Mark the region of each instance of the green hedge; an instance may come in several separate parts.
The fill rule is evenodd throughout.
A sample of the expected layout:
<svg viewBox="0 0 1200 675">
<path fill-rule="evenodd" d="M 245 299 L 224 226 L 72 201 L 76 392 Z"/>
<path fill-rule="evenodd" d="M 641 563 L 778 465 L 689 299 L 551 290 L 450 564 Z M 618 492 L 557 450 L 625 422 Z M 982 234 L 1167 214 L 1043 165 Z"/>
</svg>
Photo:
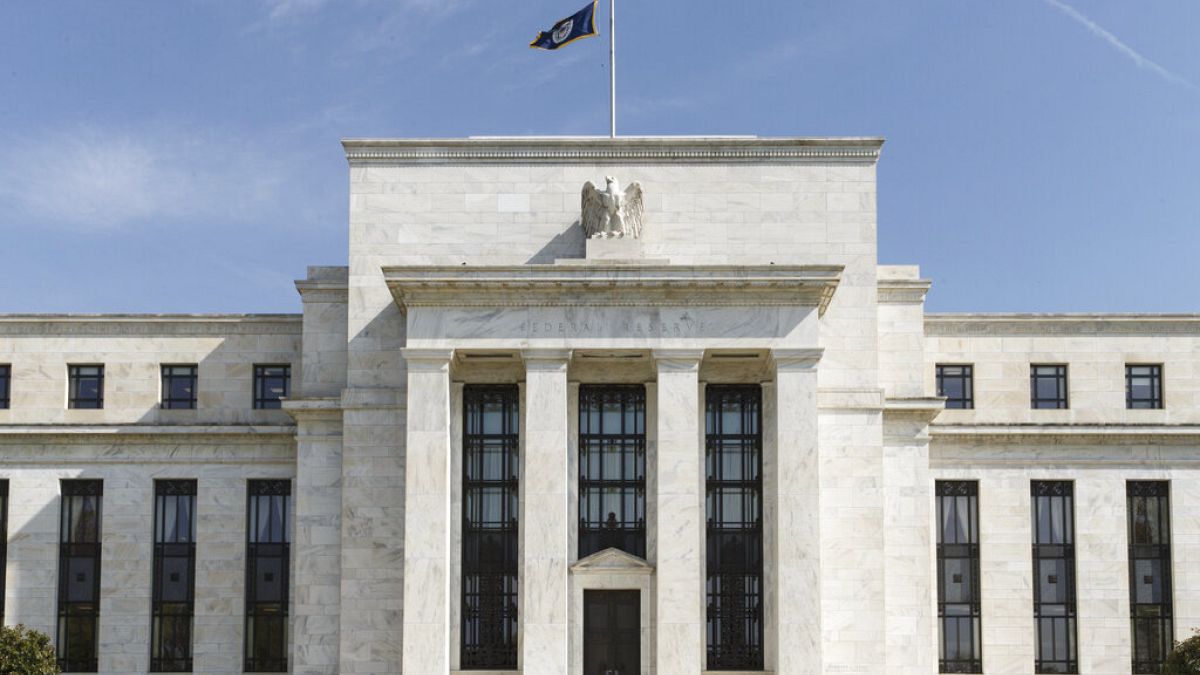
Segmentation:
<svg viewBox="0 0 1200 675">
<path fill-rule="evenodd" d="M 0 626 L 0 672 L 9 675 L 59 675 L 60 671 L 57 665 L 55 651 L 48 636 L 44 634 L 21 625 L 14 626 Z"/>
<path fill-rule="evenodd" d="M 1200 675 L 1200 631 L 1182 642 L 1177 643 L 1172 651 L 1168 656 L 1164 664 L 1163 675 Z"/>
</svg>

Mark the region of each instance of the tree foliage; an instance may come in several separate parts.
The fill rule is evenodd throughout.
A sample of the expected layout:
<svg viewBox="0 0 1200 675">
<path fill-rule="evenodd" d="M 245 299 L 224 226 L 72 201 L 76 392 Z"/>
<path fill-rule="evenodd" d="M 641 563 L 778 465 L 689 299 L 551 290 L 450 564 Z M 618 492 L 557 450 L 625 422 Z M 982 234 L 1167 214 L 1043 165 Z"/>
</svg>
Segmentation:
<svg viewBox="0 0 1200 675">
<path fill-rule="evenodd" d="M 1200 631 L 1195 631 L 1193 636 L 1176 644 L 1174 648 L 1165 661 L 1163 675 L 1200 675 Z"/>
<path fill-rule="evenodd" d="M 38 631 L 30 629 L 22 625 L 0 627 L 0 672 L 9 675 L 59 675 L 60 671 L 57 665 L 55 651 L 49 637 Z"/>
</svg>

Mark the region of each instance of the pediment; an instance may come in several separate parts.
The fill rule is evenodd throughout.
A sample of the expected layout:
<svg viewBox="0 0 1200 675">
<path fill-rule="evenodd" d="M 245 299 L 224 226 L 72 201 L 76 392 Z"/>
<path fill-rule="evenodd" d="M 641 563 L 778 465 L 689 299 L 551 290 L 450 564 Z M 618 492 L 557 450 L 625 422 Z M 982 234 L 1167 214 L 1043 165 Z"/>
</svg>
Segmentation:
<svg viewBox="0 0 1200 675">
<path fill-rule="evenodd" d="M 614 573 L 653 574 L 654 567 L 641 558 L 615 548 L 608 548 L 581 559 L 572 565 L 571 570 L 573 574 L 606 573 Z"/>
</svg>

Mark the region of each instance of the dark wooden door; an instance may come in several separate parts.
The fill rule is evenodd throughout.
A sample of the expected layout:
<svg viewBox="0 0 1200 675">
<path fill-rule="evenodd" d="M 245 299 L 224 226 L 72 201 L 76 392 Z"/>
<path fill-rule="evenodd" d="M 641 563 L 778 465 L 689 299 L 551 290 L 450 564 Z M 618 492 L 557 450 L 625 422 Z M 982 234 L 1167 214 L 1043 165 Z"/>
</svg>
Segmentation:
<svg viewBox="0 0 1200 675">
<path fill-rule="evenodd" d="M 584 590 L 584 675 L 640 675 L 640 593 L 636 590 Z"/>
</svg>

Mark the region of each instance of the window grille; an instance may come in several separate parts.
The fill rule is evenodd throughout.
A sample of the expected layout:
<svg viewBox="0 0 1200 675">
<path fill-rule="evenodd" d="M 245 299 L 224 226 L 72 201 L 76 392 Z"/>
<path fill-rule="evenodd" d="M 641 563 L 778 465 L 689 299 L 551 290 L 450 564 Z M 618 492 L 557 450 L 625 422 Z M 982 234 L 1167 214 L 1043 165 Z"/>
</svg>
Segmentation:
<svg viewBox="0 0 1200 675">
<path fill-rule="evenodd" d="M 98 668 L 97 648 L 100 607 L 102 480 L 62 480 L 61 485 L 62 501 L 60 519 L 60 538 L 58 580 L 57 658 L 60 669 L 65 672 L 96 672 Z"/>
<path fill-rule="evenodd" d="M 195 536 L 197 482 L 193 480 L 157 480 L 155 484 L 154 547 L 151 640 L 151 672 L 191 672 L 193 663 L 192 642 L 194 608 Z"/>
<path fill-rule="evenodd" d="M 1132 672 L 1138 674 L 1161 673 L 1166 656 L 1174 646 L 1173 619 L 1169 489 L 1168 481 L 1128 481 L 1127 486 L 1127 503 L 1132 651 Z"/>
<path fill-rule="evenodd" d="M 950 409 L 970 409 L 974 408 L 973 389 L 973 365 L 946 365 L 938 364 L 936 367 L 937 395 L 946 397 L 945 408 Z"/>
<path fill-rule="evenodd" d="M 1126 403 L 1128 409 L 1159 409 L 1163 408 L 1162 387 L 1162 365 L 1126 365 Z"/>
<path fill-rule="evenodd" d="M 254 365 L 254 409 L 278 409 L 282 407 L 281 399 L 290 395 L 290 365 Z"/>
<path fill-rule="evenodd" d="M 104 401 L 104 365 L 99 365 L 68 365 L 69 386 L 68 407 L 72 409 L 102 409 Z"/>
<path fill-rule="evenodd" d="M 1033 503 L 1032 514 L 1034 587 L 1034 616 L 1037 640 L 1035 647 L 1035 672 L 1040 673 L 1078 673 L 1077 645 L 1075 557 L 1073 519 L 1073 484 L 1068 481 L 1032 481 L 1031 489 Z"/>
<path fill-rule="evenodd" d="M 978 481 L 937 481 L 935 488 L 937 503 L 937 580 L 940 652 L 939 671 L 943 673 L 982 673 L 981 642 L 981 606 L 978 489 Z"/>
<path fill-rule="evenodd" d="M 581 385 L 579 396 L 579 506 L 578 557 L 582 558 L 610 547 L 644 558 L 646 554 L 645 532 L 645 409 L 645 387 L 640 385 Z"/>
<path fill-rule="evenodd" d="M 1031 365 L 1030 372 L 1031 404 L 1032 409 L 1068 409 L 1068 394 L 1067 365 Z"/>
<path fill-rule="evenodd" d="M 248 484 L 248 517 L 247 521 L 245 658 L 244 671 L 249 672 L 288 672 L 287 656 L 290 538 L 288 530 L 291 486 L 289 480 L 251 480 Z"/>
<path fill-rule="evenodd" d="M 162 398 L 160 407 L 164 409 L 196 409 L 197 395 L 197 365 L 162 365 L 161 370 L 161 380 Z"/>
</svg>

